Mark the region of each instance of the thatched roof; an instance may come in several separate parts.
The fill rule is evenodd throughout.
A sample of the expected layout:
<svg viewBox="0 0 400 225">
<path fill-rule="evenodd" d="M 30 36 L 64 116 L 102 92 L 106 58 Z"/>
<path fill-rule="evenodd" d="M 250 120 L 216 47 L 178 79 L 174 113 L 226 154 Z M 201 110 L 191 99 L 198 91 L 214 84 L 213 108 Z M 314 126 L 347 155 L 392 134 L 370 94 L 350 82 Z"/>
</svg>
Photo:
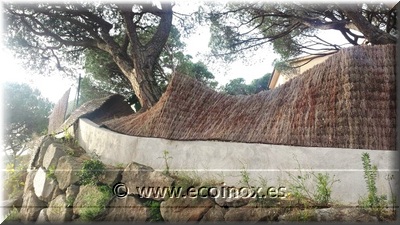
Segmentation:
<svg viewBox="0 0 400 225">
<path fill-rule="evenodd" d="M 136 136 L 155 137 L 178 140 L 216 140 L 255 143 L 263 143 L 306 146 L 351 148 L 372 149 L 395 149 L 395 46 L 391 45 L 384 46 L 361 46 L 343 49 L 325 61 L 275 89 L 248 96 L 232 96 L 215 92 L 190 77 L 182 75 L 175 75 L 158 103 L 153 107 L 144 113 L 123 117 L 105 122 L 106 127 L 118 132 Z"/>
<path fill-rule="evenodd" d="M 109 96 L 89 101 L 83 104 L 78 108 L 74 111 L 72 113 L 66 121 L 57 129 L 56 133 L 63 132 L 64 128 L 68 128 L 80 118 L 87 118 L 96 123 L 100 124 L 105 121 L 116 118 L 133 114 L 134 112 L 133 110 L 125 100 L 124 96 L 117 94 L 109 95 Z"/>
</svg>

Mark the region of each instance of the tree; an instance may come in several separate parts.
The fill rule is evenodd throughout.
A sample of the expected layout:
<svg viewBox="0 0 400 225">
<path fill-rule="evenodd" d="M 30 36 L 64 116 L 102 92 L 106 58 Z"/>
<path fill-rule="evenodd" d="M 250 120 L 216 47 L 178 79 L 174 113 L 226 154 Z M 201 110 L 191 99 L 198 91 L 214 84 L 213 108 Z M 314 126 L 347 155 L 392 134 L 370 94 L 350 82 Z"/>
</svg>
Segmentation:
<svg viewBox="0 0 400 225">
<path fill-rule="evenodd" d="M 347 40 L 350 45 L 359 45 L 364 38 L 373 45 L 384 44 L 393 44 L 397 42 L 396 10 L 384 4 L 321 4 L 279 3 L 248 2 L 244 3 L 228 3 L 222 6 L 218 4 L 211 4 L 208 11 L 203 11 L 211 25 L 211 38 L 210 45 L 215 56 L 228 60 L 235 59 L 243 53 L 256 49 L 268 43 L 272 43 L 274 50 L 281 55 L 283 59 L 303 54 L 320 54 L 322 50 L 337 50 L 342 47 L 337 44 L 328 42 L 316 34 L 320 30 L 336 30 Z"/>
<path fill-rule="evenodd" d="M 16 164 L 16 157 L 23 153 L 26 149 L 26 145 L 32 138 L 34 134 L 46 133 L 46 131 L 48 124 L 48 117 L 53 106 L 53 104 L 47 99 L 41 96 L 40 92 L 36 89 L 33 89 L 26 84 L 10 83 L 4 83 L 4 114 L 5 118 L 4 123 L 4 147 L 6 154 L 15 166 Z M 11 152 L 10 156 L 7 152 Z"/>
<path fill-rule="evenodd" d="M 110 56 L 102 51 L 94 49 L 87 49 L 85 52 L 85 68 L 87 76 L 82 79 L 81 86 L 81 97 L 79 102 L 83 103 L 89 100 L 114 93 L 118 93 L 126 97 L 128 103 L 135 106 L 136 110 L 140 110 L 140 104 L 128 81 L 120 69 Z M 154 74 L 157 83 L 164 93 L 172 73 L 176 72 L 191 76 L 212 88 L 216 88 L 218 82 L 214 80 L 214 75 L 210 72 L 205 64 L 201 62 L 194 63 L 191 56 L 183 53 L 185 45 L 180 39 L 180 33 L 176 27 L 172 25 L 170 35 L 156 64 Z M 143 33 L 142 38 L 144 39 L 149 38 Z"/>
<path fill-rule="evenodd" d="M 146 2 L 141 3 L 105 4 L 94 3 L 72 4 L 49 4 L 45 3 L 29 4 L 4 4 L 7 35 L 6 40 L 20 56 L 25 58 L 28 66 L 44 68 L 52 59 L 56 68 L 66 71 L 61 62 L 81 60 L 84 49 L 97 49 L 107 53 L 112 59 L 130 83 L 143 108 L 147 109 L 156 103 L 161 95 L 161 88 L 157 85 L 154 73 L 156 63 L 167 40 L 171 29 L 173 13 L 172 9 L 173 5 L 168 2 L 161 2 L 159 6 Z M 147 33 L 147 39 L 140 38 L 142 33 Z"/>
<path fill-rule="evenodd" d="M 231 80 L 225 85 L 220 88 L 221 92 L 223 92 L 232 95 L 249 95 L 259 93 L 260 91 L 269 90 L 268 84 L 269 78 L 270 80 L 271 74 L 269 73 L 267 74 L 266 74 L 260 78 L 255 79 L 248 85 L 246 84 L 244 79 L 242 78 L 238 78 Z"/>
</svg>

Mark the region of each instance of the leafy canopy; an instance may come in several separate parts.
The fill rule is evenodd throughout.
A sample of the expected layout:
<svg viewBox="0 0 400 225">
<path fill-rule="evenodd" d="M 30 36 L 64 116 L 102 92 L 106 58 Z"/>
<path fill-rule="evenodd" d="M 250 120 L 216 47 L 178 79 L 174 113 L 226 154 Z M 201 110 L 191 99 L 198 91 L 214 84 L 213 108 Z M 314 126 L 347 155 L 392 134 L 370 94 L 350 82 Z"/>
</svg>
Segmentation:
<svg viewBox="0 0 400 225">
<path fill-rule="evenodd" d="M 48 122 L 48 117 L 54 105 L 47 99 L 43 97 L 38 89 L 32 89 L 29 85 L 21 83 L 3 83 L 4 87 L 4 124 L 4 144 L 5 150 L 12 150 L 14 157 L 21 153 L 25 148 L 25 144 L 32 139 L 32 135 L 37 134 L 46 133 Z"/>
</svg>

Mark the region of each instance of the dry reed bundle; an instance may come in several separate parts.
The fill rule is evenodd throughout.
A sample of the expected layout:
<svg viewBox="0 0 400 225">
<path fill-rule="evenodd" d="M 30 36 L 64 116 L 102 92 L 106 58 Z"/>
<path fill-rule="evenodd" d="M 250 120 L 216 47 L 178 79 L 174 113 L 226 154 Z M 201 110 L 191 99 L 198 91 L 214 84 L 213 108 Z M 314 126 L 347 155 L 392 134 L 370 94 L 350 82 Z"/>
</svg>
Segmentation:
<svg viewBox="0 0 400 225">
<path fill-rule="evenodd" d="M 63 124 L 54 132 L 57 133 L 63 132 L 63 128 L 68 128 L 80 118 L 87 118 L 96 123 L 100 124 L 105 121 L 116 118 L 133 114 L 134 112 L 132 109 L 124 99 L 124 97 L 118 94 L 114 94 L 116 95 L 111 95 L 101 98 L 89 101 L 83 104 L 73 112 Z"/>
<path fill-rule="evenodd" d="M 305 146 L 395 150 L 395 46 L 391 45 L 383 46 L 361 46 L 344 49 L 333 55 L 324 62 L 319 64 L 281 86 L 275 89 L 248 96 L 233 96 L 215 92 L 193 79 L 187 76 L 176 74 L 158 103 L 153 107 L 144 113 L 132 116 L 127 116 L 111 120 L 104 123 L 108 128 L 121 133 L 136 136 L 154 137 L 178 140 L 213 140 Z"/>
</svg>

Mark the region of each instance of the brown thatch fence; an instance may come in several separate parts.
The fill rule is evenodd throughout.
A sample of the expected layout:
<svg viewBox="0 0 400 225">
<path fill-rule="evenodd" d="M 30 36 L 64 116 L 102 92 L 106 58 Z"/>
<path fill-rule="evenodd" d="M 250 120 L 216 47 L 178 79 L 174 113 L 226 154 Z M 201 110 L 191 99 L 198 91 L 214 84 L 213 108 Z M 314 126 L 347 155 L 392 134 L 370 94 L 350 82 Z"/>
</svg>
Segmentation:
<svg viewBox="0 0 400 225">
<path fill-rule="evenodd" d="M 178 74 L 174 76 L 167 90 L 157 104 L 145 113 L 127 116 L 105 122 L 106 127 L 118 132 L 136 136 L 155 137 L 179 140 L 216 140 L 255 143 L 262 143 L 307 146 L 391 150 L 395 150 L 395 45 L 386 45 L 384 46 L 361 46 L 344 49 L 335 54 L 324 62 L 312 68 L 296 78 L 275 89 L 248 96 L 232 96 L 215 92 L 190 77 Z"/>
</svg>

